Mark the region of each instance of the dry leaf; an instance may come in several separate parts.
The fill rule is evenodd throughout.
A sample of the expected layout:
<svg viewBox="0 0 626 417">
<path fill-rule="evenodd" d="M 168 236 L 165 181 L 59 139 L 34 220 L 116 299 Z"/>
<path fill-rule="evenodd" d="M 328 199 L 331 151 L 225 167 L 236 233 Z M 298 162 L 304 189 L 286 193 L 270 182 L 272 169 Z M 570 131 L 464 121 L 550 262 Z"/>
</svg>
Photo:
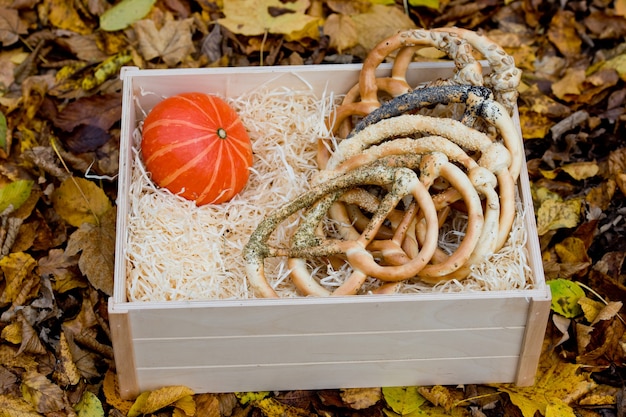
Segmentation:
<svg viewBox="0 0 626 417">
<path fill-rule="evenodd" d="M 5 47 L 13 44 L 19 40 L 19 36 L 23 35 L 27 33 L 27 27 L 23 21 L 20 18 L 17 10 L 0 7 L 0 43 Z"/>
<path fill-rule="evenodd" d="M 207 394 L 199 394 L 195 396 L 196 406 L 197 410 L 196 417 L 220 417 L 223 415 L 230 415 L 230 413 L 226 413 L 222 414 L 220 406 L 220 400 L 216 394 L 205 393 Z"/>
<path fill-rule="evenodd" d="M 254 405 L 260 409 L 264 416 L 269 417 L 312 417 L 315 415 L 305 410 L 295 407 L 287 405 L 273 398 L 265 398 L 255 402 Z"/>
<path fill-rule="evenodd" d="M 4 274 L 5 286 L 4 290 L 0 296 L 0 304 L 11 303 L 15 301 L 23 288 L 24 282 L 28 280 L 33 272 L 36 265 L 36 261 L 30 254 L 20 252 L 16 253 L 12 253 L 0 259 L 0 268 Z"/>
<path fill-rule="evenodd" d="M 125 400 L 121 398 L 120 393 L 119 386 L 116 373 L 110 369 L 105 374 L 103 384 L 103 392 L 105 396 L 107 404 L 111 405 L 126 415 L 127 415 L 133 405 L 133 401 Z M 220 417 L 219 414 L 211 416 L 206 417 Z"/>
<path fill-rule="evenodd" d="M 374 405 L 383 398 L 381 388 L 355 388 L 353 389 L 344 389 L 340 390 L 341 399 L 352 409 L 359 410 L 368 408 Z"/>
<path fill-rule="evenodd" d="M 69 30 L 73 32 L 86 35 L 90 33 L 92 29 L 82 18 L 81 16 L 74 7 L 74 3 L 61 0 L 46 0 L 47 5 L 46 9 L 48 12 L 48 18 L 51 24 L 57 28 Z"/>
<path fill-rule="evenodd" d="M 0 394 L 0 416 L 5 417 L 41 417 L 41 414 L 29 403 L 23 399 L 10 394 Z"/>
<path fill-rule="evenodd" d="M 69 256 L 61 249 L 51 249 L 46 256 L 39 259 L 38 265 L 39 275 L 51 278 L 53 289 L 60 294 L 64 293 L 75 288 L 86 288 L 87 282 L 77 273 L 79 255 Z"/>
<path fill-rule="evenodd" d="M 358 34 L 355 23 L 350 16 L 342 14 L 332 13 L 326 20 L 324 24 L 324 34 L 330 37 L 330 46 L 336 48 L 339 53 L 340 53 L 358 44 Z"/>
<path fill-rule="evenodd" d="M 53 374 L 53 378 L 59 385 L 64 386 L 76 385 L 80 381 L 81 375 L 75 363 L 71 353 L 69 345 L 64 332 L 60 332 L 59 346 L 56 353 L 57 365 Z"/>
<path fill-rule="evenodd" d="M 81 253 L 78 264 L 81 271 L 95 288 L 102 291 L 107 295 L 111 296 L 113 292 L 113 277 L 115 242 L 115 218 L 116 214 L 115 210 L 111 209 L 102 215 L 99 224 L 83 223 L 69 238 L 66 250 L 66 256 L 72 256 Z"/>
<path fill-rule="evenodd" d="M 98 224 L 103 216 L 112 209 L 112 205 L 108 197 L 103 190 L 94 183 L 88 180 L 77 177 L 70 177 L 61 183 L 61 185 L 52 193 L 52 204 L 57 213 L 67 222 L 72 226 L 79 227 L 85 223 L 92 224 Z"/>
<path fill-rule="evenodd" d="M 506 392 L 509 396 L 511 400 L 521 411 L 524 417 L 534 417 L 537 410 L 544 415 L 549 404 L 553 404 L 558 400 L 562 401 L 566 405 L 576 400 L 592 390 L 596 385 L 594 382 L 588 379 L 587 375 L 578 373 L 579 367 L 580 366 L 562 362 L 558 362 L 540 374 L 535 385 L 528 387 L 519 387 L 512 385 L 503 385 L 496 387 L 501 391 Z M 572 409 L 568 406 L 566 410 L 570 411 Z"/>
<path fill-rule="evenodd" d="M 575 14 L 571 11 L 567 10 L 559 9 L 552 18 L 548 32 L 548 38 L 559 50 L 565 57 L 572 57 L 580 54 L 581 50 L 582 41 L 578 35 L 576 28 L 578 25 Z"/>
<path fill-rule="evenodd" d="M 420 387 L 418 391 L 422 396 L 435 406 L 441 406 L 446 412 L 450 412 L 455 406 L 456 400 L 454 394 L 446 387 L 438 385 L 430 387 Z"/>
<path fill-rule="evenodd" d="M 150 414 L 162 409 L 173 404 L 177 401 L 184 397 L 194 395 L 193 391 L 189 388 L 184 386 L 168 386 L 153 391 L 142 393 L 136 400 L 128 414 L 128 417 L 137 416 L 141 414 Z"/>
<path fill-rule="evenodd" d="M 49 413 L 62 411 L 66 408 L 67 404 L 64 392 L 58 385 L 54 384 L 43 375 L 33 371 L 25 373 L 22 380 L 21 391 L 23 396 L 35 409 L 41 413 Z"/>
<path fill-rule="evenodd" d="M 352 16 L 358 35 L 358 43 L 366 49 L 370 50 L 383 40 L 401 30 L 417 28 L 415 23 L 399 8 L 373 4 L 371 8 L 365 13 L 359 14 Z"/>
<path fill-rule="evenodd" d="M 265 33 L 282 34 L 288 40 L 296 40 L 306 36 L 317 37 L 317 27 L 320 22 L 318 18 L 307 15 L 306 12 L 310 5 L 309 0 L 294 0 L 286 2 L 279 0 L 230 0 L 224 3 L 223 13 L 226 17 L 217 21 L 232 32 L 247 36 L 257 36 Z"/>
<path fill-rule="evenodd" d="M 586 80 L 585 68 L 568 68 L 562 78 L 558 81 L 552 84 L 551 89 L 553 93 L 557 98 L 562 99 L 570 95 L 577 95 L 581 94 L 583 82 Z"/>
<path fill-rule="evenodd" d="M 195 47 L 192 41 L 193 18 L 181 20 L 167 20 L 159 30 L 154 21 L 150 19 L 141 20 L 136 22 L 133 26 L 138 37 L 139 41 L 139 49 L 144 59 L 149 60 L 159 57 L 169 66 L 173 66 L 184 60 L 188 55 L 195 51 Z"/>
<path fill-rule="evenodd" d="M 575 227 L 579 224 L 582 204 L 581 198 L 573 198 L 565 201 L 550 199 L 542 202 L 537 212 L 537 231 L 540 236 L 545 234 L 549 231 L 564 228 L 571 228 Z"/>
<path fill-rule="evenodd" d="M 21 338 L 21 344 L 17 353 L 18 355 L 24 352 L 34 354 L 45 354 L 47 351 L 40 339 L 38 334 L 29 321 L 24 316 L 23 310 L 19 310 L 17 313 L 17 319 L 21 326 L 22 333 Z"/>
</svg>

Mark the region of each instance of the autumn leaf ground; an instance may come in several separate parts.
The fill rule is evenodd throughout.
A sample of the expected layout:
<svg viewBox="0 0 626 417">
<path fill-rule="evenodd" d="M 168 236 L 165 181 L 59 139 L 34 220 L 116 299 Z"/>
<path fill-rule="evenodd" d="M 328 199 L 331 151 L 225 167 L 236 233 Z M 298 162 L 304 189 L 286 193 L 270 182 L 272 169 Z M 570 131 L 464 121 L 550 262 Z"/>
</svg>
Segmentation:
<svg viewBox="0 0 626 417">
<path fill-rule="evenodd" d="M 7 0 L 0 2 L 0 209 L 1 329 L 0 354 L 0 416 L 131 415 L 375 415 L 570 416 L 626 416 L 624 321 L 622 303 L 626 298 L 624 259 L 626 255 L 626 41 L 626 2 L 601 0 L 571 2 L 430 0 L 401 2 L 326 1 L 256 2 L 257 8 L 242 0 L 220 2 L 167 0 L 134 3 L 148 14 L 113 13 L 107 1 Z M 536 385 L 525 388 L 510 386 L 417 387 L 227 394 L 193 394 L 183 386 L 143 393 L 136 401 L 122 400 L 116 390 L 115 370 L 107 318 L 107 296 L 111 294 L 117 166 L 121 109 L 119 70 L 124 65 L 151 68 L 316 64 L 360 62 L 375 43 L 401 28 L 453 25 L 484 32 L 510 52 L 524 73 L 518 104 L 532 186 L 546 279 L 569 284 L 551 316 Z M 255 13 L 261 3 L 269 13 Z"/>
</svg>

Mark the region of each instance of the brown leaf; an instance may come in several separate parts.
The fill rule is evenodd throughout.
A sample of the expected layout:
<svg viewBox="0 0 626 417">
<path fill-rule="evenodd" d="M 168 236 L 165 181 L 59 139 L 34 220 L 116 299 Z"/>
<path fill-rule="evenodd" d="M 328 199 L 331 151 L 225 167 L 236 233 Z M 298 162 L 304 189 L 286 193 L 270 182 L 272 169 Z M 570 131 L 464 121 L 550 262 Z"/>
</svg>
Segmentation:
<svg viewBox="0 0 626 417">
<path fill-rule="evenodd" d="M 78 265 L 79 255 L 68 256 L 63 249 L 51 249 L 46 256 L 39 259 L 38 268 L 40 275 L 50 277 L 52 280 L 53 289 L 59 293 L 64 293 L 75 288 L 83 288 L 88 285 L 78 272 Z"/>
<path fill-rule="evenodd" d="M 21 338 L 21 344 L 19 349 L 17 353 L 18 355 L 24 352 L 28 353 L 37 354 L 45 354 L 46 350 L 37 333 L 30 323 L 25 318 L 22 310 L 17 311 L 17 319 L 21 326 L 22 333 Z"/>
<path fill-rule="evenodd" d="M 360 410 L 368 408 L 374 405 L 382 399 L 382 393 L 381 388 L 355 388 L 353 389 L 344 389 L 340 390 L 340 395 L 345 404 L 351 408 L 356 410 Z"/>
<path fill-rule="evenodd" d="M 572 11 L 568 10 L 559 9 L 554 15 L 550 23 L 550 26 L 548 30 L 548 38 L 559 50 L 565 57 L 573 57 L 579 55 L 581 51 L 582 41 L 578 35 L 576 29 L 578 25 L 575 14 Z"/>
<path fill-rule="evenodd" d="M 29 403 L 22 398 L 17 397 L 11 394 L 6 394 L 2 393 L 4 394 L 0 394 L 0 410 L 2 410 L 2 417 L 41 417 L 41 414 Z"/>
<path fill-rule="evenodd" d="M 411 29 L 416 27 L 415 23 L 400 9 L 395 7 L 388 7 L 375 4 L 365 13 L 359 14 L 352 16 L 358 35 L 358 43 L 367 50 L 371 49 L 384 39 L 404 29 Z"/>
<path fill-rule="evenodd" d="M 66 256 L 72 256 L 80 252 L 81 253 L 78 265 L 81 271 L 95 288 L 102 291 L 107 295 L 111 296 L 113 292 L 113 276 L 115 241 L 115 210 L 111 209 L 102 216 L 99 224 L 84 223 L 70 236 L 66 250 Z"/>
<path fill-rule="evenodd" d="M 24 398 L 40 413 L 49 413 L 61 411 L 70 406 L 66 401 L 65 395 L 63 391 L 58 385 L 54 384 L 43 375 L 33 371 L 26 373 L 22 379 L 21 391 Z"/>
<path fill-rule="evenodd" d="M 57 116 L 53 121 L 55 126 L 67 132 L 71 132 L 79 126 L 84 125 L 98 127 L 103 130 L 107 130 L 121 119 L 121 95 L 117 94 L 105 94 L 103 95 L 91 96 L 82 98 L 74 101 L 66 106 Z"/>
<path fill-rule="evenodd" d="M 326 20 L 324 24 L 324 33 L 330 37 L 330 46 L 336 48 L 339 53 L 341 53 L 347 49 L 357 45 L 358 41 L 358 35 L 355 23 L 350 16 L 341 14 L 333 13 Z"/>
<path fill-rule="evenodd" d="M 197 411 L 196 417 L 221 417 L 222 415 L 220 408 L 220 402 L 218 396 L 215 394 L 210 394 L 199 394 L 195 396 Z"/>
<path fill-rule="evenodd" d="M 626 34 L 626 19 L 622 16 L 612 16 L 601 10 L 595 10 L 588 16 L 584 18 L 584 24 L 592 33 L 596 37 L 600 39 L 608 39 L 623 38 Z"/>
<path fill-rule="evenodd" d="M 19 253 L 11 253 L 0 260 L 0 267 L 4 274 L 6 285 L 0 297 L 0 303 L 4 304 L 14 302 L 17 298 L 21 291 L 24 283 L 29 279 L 36 265 L 36 260 L 29 254 L 21 252 Z"/>
<path fill-rule="evenodd" d="M 190 18 L 178 21 L 170 20 L 166 21 L 162 28 L 157 29 L 154 20 L 146 19 L 135 22 L 133 26 L 137 35 L 139 42 L 139 49 L 144 59 L 151 60 L 158 57 L 162 58 L 165 63 L 170 66 L 176 65 L 195 50 L 191 35 L 192 35 L 193 18 Z"/>
<path fill-rule="evenodd" d="M 13 44 L 19 40 L 19 36 L 27 33 L 27 26 L 20 18 L 17 10 L 0 7 L 0 43 L 6 47 Z"/>
</svg>

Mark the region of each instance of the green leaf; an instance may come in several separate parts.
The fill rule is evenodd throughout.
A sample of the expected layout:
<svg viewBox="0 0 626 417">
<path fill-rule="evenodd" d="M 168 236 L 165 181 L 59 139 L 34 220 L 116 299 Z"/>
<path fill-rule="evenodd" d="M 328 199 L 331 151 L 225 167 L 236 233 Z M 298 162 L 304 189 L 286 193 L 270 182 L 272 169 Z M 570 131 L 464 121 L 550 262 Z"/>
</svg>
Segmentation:
<svg viewBox="0 0 626 417">
<path fill-rule="evenodd" d="M 157 0 L 123 0 L 103 13 L 100 17 L 100 28 L 105 31 L 115 31 L 124 29 L 139 20 L 145 17 L 151 10 L 156 1 Z"/>
<path fill-rule="evenodd" d="M 418 387 L 383 387 L 382 389 L 383 397 L 391 409 L 396 413 L 402 415 L 406 415 L 411 413 L 420 408 L 420 406 L 424 404 L 426 400 L 423 396 L 418 393 Z"/>
<path fill-rule="evenodd" d="M 27 200 L 31 193 L 33 181 L 29 180 L 17 180 L 7 185 L 0 189 L 0 213 L 4 212 L 10 205 L 16 210 Z"/>
<path fill-rule="evenodd" d="M 585 296 L 584 290 L 577 283 L 564 279 L 549 280 L 547 283 L 550 287 L 552 294 L 552 300 L 551 307 L 553 311 L 567 318 L 573 318 L 583 313 L 582 308 L 578 302 L 580 298 Z"/>
<path fill-rule="evenodd" d="M 259 392 L 239 392 L 235 394 L 241 404 L 244 405 L 254 401 L 258 401 L 263 399 L 269 395 L 269 391 L 263 391 Z"/>
<path fill-rule="evenodd" d="M 409 5 L 416 7 L 420 6 L 430 8 L 435 10 L 439 8 L 439 0 L 409 0 Z"/>
<path fill-rule="evenodd" d="M 0 112 L 0 148 L 4 150 L 5 153 L 8 152 L 8 147 L 7 130 L 8 130 L 6 118 L 4 114 Z"/>
<path fill-rule="evenodd" d="M 74 406 L 74 410 L 76 411 L 78 417 L 104 417 L 105 413 L 104 412 L 102 404 L 98 397 L 90 391 L 85 391 L 79 403 Z"/>
</svg>

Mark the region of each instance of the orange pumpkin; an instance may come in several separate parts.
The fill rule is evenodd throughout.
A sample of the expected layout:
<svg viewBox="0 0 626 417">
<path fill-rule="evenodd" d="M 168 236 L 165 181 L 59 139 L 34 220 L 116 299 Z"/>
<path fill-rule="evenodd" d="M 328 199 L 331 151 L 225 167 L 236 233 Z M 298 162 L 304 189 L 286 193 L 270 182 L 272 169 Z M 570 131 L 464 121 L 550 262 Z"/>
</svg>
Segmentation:
<svg viewBox="0 0 626 417">
<path fill-rule="evenodd" d="M 228 201 L 242 190 L 249 178 L 249 169 L 252 164 L 252 152 L 250 139 L 244 126 L 234 109 L 218 97 L 200 93 L 192 92 L 171 96 L 158 103 L 148 114 L 143 125 L 141 148 L 142 156 L 147 170 L 156 184 L 195 202 L 199 206 L 211 203 L 215 204 Z"/>
</svg>

